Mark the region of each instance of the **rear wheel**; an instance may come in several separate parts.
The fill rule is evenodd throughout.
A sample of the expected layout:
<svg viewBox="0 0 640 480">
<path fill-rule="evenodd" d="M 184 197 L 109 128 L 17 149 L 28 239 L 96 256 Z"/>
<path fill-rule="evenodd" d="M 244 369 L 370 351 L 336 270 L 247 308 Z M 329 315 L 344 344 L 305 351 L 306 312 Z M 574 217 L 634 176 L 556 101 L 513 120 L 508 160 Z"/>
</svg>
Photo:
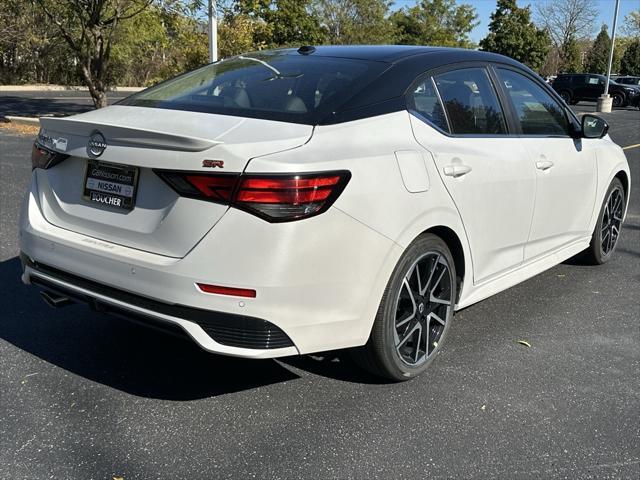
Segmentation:
<svg viewBox="0 0 640 480">
<path fill-rule="evenodd" d="M 352 350 L 353 357 L 359 365 L 374 374 L 398 381 L 407 380 L 423 372 L 437 355 L 447 333 L 453 316 L 457 291 L 455 265 L 447 245 L 437 236 L 425 233 L 413 242 L 400 259 L 385 290 L 369 340 L 365 346 Z"/>
<path fill-rule="evenodd" d="M 589 248 L 585 251 L 586 259 L 589 263 L 596 264 L 603 264 L 610 260 L 617 245 L 620 233 L 625 205 L 626 205 L 623 185 L 619 179 L 615 178 L 608 189 L 602 206 L 599 215 Z"/>
<path fill-rule="evenodd" d="M 620 107 L 624 106 L 624 102 L 625 100 L 623 95 L 619 93 L 614 93 L 612 96 L 612 105 L 615 107 Z"/>
<path fill-rule="evenodd" d="M 572 100 L 572 96 L 570 92 L 565 90 L 564 90 L 559 93 L 561 97 L 567 104 L 571 104 Z"/>
</svg>

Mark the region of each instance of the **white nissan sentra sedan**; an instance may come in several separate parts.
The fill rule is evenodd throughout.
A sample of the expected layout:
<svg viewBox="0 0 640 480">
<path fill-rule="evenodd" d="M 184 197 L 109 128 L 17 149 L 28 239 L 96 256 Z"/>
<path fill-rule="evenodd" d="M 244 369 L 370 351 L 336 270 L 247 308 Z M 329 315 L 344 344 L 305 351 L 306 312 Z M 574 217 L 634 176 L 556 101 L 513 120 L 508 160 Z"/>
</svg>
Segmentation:
<svg viewBox="0 0 640 480">
<path fill-rule="evenodd" d="M 83 300 L 95 309 L 186 332 L 201 347 L 214 353 L 251 358 L 269 358 L 348 348 L 363 367 L 392 380 L 406 380 L 424 371 L 441 348 L 455 312 L 527 279 L 575 255 L 596 264 L 607 262 L 614 253 L 629 198 L 630 174 L 623 150 L 609 139 L 607 122 L 593 115 L 583 115 L 581 123 L 539 76 L 518 62 L 496 54 L 458 49 L 396 46 L 356 47 L 308 47 L 251 53 L 214 63 L 154 86 L 106 108 L 64 118 L 44 118 L 32 154 L 33 173 L 21 214 L 20 242 L 24 282 L 38 286 L 52 307 Z"/>
</svg>

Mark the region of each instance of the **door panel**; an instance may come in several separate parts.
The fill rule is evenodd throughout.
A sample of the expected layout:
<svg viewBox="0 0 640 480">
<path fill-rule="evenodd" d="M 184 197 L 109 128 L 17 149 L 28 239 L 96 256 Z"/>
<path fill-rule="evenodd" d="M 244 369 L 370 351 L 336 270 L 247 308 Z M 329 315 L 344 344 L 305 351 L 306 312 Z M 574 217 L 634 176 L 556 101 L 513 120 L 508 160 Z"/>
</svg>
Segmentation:
<svg viewBox="0 0 640 480">
<path fill-rule="evenodd" d="M 594 206 L 597 183 L 595 150 L 592 146 L 593 142 L 585 139 L 576 141 L 568 138 L 522 138 L 523 143 L 529 152 L 532 164 L 544 162 L 553 163 L 549 169 L 536 168 L 537 181 L 536 196 L 536 204 L 528 243 L 525 249 L 525 260 L 531 259 L 559 248 L 579 238 L 590 235 L 589 224 Z"/>
<path fill-rule="evenodd" d="M 483 68 L 466 68 L 435 76 L 435 85 L 440 96 L 432 102 L 425 102 L 423 97 L 432 91 L 433 83 L 430 78 L 416 88 L 414 95 L 422 97 L 420 102 L 413 102 L 418 115 L 410 117 L 417 142 L 431 153 L 440 176 L 461 215 L 473 259 L 474 284 L 480 283 L 507 270 L 515 268 L 523 262 L 525 246 L 533 213 L 536 177 L 527 153 L 517 138 L 506 135 L 506 127 L 502 111 L 492 84 Z M 446 122 L 441 120 L 440 98 L 447 116 Z M 435 129 L 450 130 L 458 136 L 448 136 Z M 429 104 L 429 111 L 421 112 L 420 105 Z"/>
<path fill-rule="evenodd" d="M 435 131 L 428 132 L 429 127 L 412 117 L 417 139 L 426 149 L 431 150 L 440 175 L 462 218 L 472 253 L 474 269 L 474 284 L 481 283 L 491 277 L 521 264 L 524 257 L 524 248 L 528 235 L 534 207 L 535 175 L 526 151 L 516 138 L 433 138 Z M 466 167 L 471 170 L 461 176 L 445 175 L 445 168 Z"/>
<path fill-rule="evenodd" d="M 595 151 L 592 147 L 593 141 L 585 140 L 575 140 L 568 135 L 570 124 L 563 106 L 543 87 L 521 73 L 505 68 L 497 68 L 496 72 L 501 82 L 501 87 L 508 98 L 522 134 L 520 140 L 527 151 L 536 173 L 536 186 L 535 205 L 528 242 L 525 251 L 525 261 L 554 250 L 589 234 L 588 227 L 594 205 L 597 179 Z"/>
</svg>

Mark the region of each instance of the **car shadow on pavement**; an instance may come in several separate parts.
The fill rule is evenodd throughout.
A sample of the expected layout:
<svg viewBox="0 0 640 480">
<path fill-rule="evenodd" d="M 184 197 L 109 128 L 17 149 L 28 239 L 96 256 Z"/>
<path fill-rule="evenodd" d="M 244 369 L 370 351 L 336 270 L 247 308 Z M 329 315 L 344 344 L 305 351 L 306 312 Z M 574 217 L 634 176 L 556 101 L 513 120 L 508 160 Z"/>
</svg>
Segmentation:
<svg viewBox="0 0 640 480">
<path fill-rule="evenodd" d="M 16 96 L 6 96 L 4 95 L 0 97 L 0 117 L 10 115 L 32 117 L 32 116 L 53 115 L 69 115 L 86 112 L 94 109 L 93 105 L 89 101 L 85 104 L 81 104 L 50 99 L 37 98 L 28 98 Z"/>
<path fill-rule="evenodd" d="M 392 381 L 370 374 L 357 365 L 353 360 L 347 350 L 340 350 L 336 351 L 322 352 L 316 354 L 288 357 L 281 359 L 280 362 L 292 367 L 320 376 L 330 378 L 335 380 L 353 383 L 368 384 L 374 384 L 378 385 L 391 383 Z"/>
<path fill-rule="evenodd" d="M 42 301 L 37 288 L 23 285 L 20 280 L 21 268 L 19 259 L 15 257 L 0 263 L 0 283 L 5 287 L 0 300 L 0 338 L 23 350 L 65 370 L 88 379 L 137 396 L 181 401 L 212 397 L 297 379 L 305 372 L 335 380 L 358 383 L 378 384 L 387 382 L 365 372 L 354 363 L 346 351 L 326 352 L 313 355 L 289 357 L 279 360 L 248 360 L 207 353 L 186 337 L 174 336 L 135 324 L 119 318 L 92 311 L 86 305 L 72 305 L 54 310 Z"/>
<path fill-rule="evenodd" d="M 52 309 L 42 301 L 36 288 L 24 286 L 20 281 L 21 267 L 17 257 L 0 263 L 0 284 L 4 287 L 0 302 L 0 337 L 11 344 L 47 362 L 72 373 L 133 395 L 151 398 L 185 401 L 222 395 L 295 379 L 300 377 L 274 360 L 248 360 L 216 355 L 205 352 L 192 342 L 133 324 L 124 320 L 94 312 L 83 305 L 72 305 L 59 309 Z"/>
</svg>

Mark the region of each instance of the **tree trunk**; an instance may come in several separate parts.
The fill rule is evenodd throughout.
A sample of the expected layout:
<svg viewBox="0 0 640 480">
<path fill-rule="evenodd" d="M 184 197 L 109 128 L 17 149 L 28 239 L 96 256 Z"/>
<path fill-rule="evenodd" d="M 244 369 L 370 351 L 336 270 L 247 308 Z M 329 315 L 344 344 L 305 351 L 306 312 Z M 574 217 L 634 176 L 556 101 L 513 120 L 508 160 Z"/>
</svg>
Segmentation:
<svg viewBox="0 0 640 480">
<path fill-rule="evenodd" d="M 108 105 L 106 92 L 102 91 L 101 90 L 98 94 L 97 98 L 93 97 L 94 104 L 96 108 L 102 108 L 107 106 Z"/>
<path fill-rule="evenodd" d="M 94 104 L 95 108 L 99 109 L 107 106 L 107 95 L 105 90 L 104 85 L 101 81 L 94 81 L 93 77 L 89 68 L 88 68 L 85 63 L 82 67 L 82 72 L 84 80 L 88 88 Z"/>
</svg>

